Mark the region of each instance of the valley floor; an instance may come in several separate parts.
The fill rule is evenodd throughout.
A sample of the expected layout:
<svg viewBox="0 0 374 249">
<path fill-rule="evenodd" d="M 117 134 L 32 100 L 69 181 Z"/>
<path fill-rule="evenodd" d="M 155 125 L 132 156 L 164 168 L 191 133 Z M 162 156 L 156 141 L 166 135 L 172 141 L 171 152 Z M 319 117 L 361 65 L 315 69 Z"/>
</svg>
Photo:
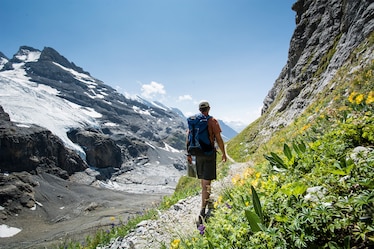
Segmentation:
<svg viewBox="0 0 374 249">
<path fill-rule="evenodd" d="M 44 175 L 37 179 L 39 183 L 39 188 L 35 196 L 38 203 L 35 210 L 28 210 L 24 211 L 1 222 L 8 226 L 22 229 L 19 233 L 14 236 L 0 239 L 0 248 L 4 249 L 17 248 L 57 248 L 57 245 L 70 240 L 84 242 L 87 235 L 93 234 L 100 228 L 110 227 L 113 222 L 113 218 L 118 219 L 119 216 L 124 222 L 135 216 L 140 214 L 147 209 L 155 207 L 162 199 L 162 194 L 142 194 L 128 193 L 104 189 L 100 189 L 84 185 L 71 182 L 67 182 L 50 175 Z"/>
<path fill-rule="evenodd" d="M 9 218 L 3 222 L 8 226 L 23 229 L 13 237 L 1 238 L 0 245 L 1 249 L 20 248 L 38 249 L 43 248 L 54 248 L 67 241 L 77 241 L 84 242 L 87 235 L 93 235 L 99 229 L 110 228 L 113 223 L 119 223 L 119 218 L 124 222 L 148 209 L 156 207 L 161 201 L 163 196 L 159 194 L 143 194 L 131 193 L 95 188 L 85 185 L 64 181 L 50 175 L 42 175 L 39 180 L 39 195 L 35 198 L 40 201 L 35 210 L 28 210 L 15 217 Z M 160 248 L 163 244 L 168 247 L 172 240 L 191 235 L 198 232 L 195 224 L 201 203 L 201 196 L 197 195 L 180 201 L 169 209 L 160 213 L 158 219 L 142 221 L 133 231 L 124 238 L 118 238 L 108 245 L 101 247 L 106 249 L 123 248 L 141 249 L 146 248 Z M 223 189 L 230 186 L 232 177 L 251 165 L 247 163 L 233 163 L 228 174 L 224 179 L 212 182 L 212 196 L 215 200 Z"/>
</svg>

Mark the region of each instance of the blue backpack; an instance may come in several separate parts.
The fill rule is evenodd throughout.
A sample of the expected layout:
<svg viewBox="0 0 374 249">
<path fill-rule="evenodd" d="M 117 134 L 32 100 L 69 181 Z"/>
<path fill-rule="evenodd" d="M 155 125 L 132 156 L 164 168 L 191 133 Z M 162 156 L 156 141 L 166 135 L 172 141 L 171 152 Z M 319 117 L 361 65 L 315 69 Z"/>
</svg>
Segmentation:
<svg viewBox="0 0 374 249">
<path fill-rule="evenodd" d="M 189 117 L 187 120 L 189 131 L 188 133 L 187 148 L 188 153 L 192 155 L 209 155 L 213 153 L 214 149 L 211 143 L 209 138 L 208 125 L 208 120 L 213 117 L 200 114 L 196 114 L 196 115 Z"/>
</svg>

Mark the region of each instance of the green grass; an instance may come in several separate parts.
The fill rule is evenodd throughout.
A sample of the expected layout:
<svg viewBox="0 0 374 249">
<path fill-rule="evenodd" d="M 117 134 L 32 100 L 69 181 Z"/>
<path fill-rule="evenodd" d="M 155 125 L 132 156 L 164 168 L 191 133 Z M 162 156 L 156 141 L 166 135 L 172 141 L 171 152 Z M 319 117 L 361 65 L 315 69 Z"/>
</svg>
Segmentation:
<svg viewBox="0 0 374 249">
<path fill-rule="evenodd" d="M 137 215 L 127 221 L 124 221 L 115 217 L 111 217 L 111 224 L 106 228 L 99 229 L 92 235 L 86 237 L 84 242 L 80 242 L 69 240 L 64 241 L 60 245 L 56 245 L 56 248 L 65 249 L 93 249 L 100 245 L 110 244 L 108 243 L 113 239 L 119 237 L 123 237 L 127 235 L 130 231 L 134 229 L 138 223 L 144 220 L 157 219 L 158 215 L 156 209 L 149 209 L 145 213 Z"/>
</svg>

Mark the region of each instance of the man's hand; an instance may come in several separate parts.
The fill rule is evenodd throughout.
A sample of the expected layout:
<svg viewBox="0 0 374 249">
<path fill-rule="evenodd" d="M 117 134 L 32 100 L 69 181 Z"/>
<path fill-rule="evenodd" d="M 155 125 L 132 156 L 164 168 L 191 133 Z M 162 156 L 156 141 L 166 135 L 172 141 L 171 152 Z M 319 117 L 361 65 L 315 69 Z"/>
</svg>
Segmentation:
<svg viewBox="0 0 374 249">
<path fill-rule="evenodd" d="M 222 161 L 225 162 L 227 161 L 227 157 L 225 153 L 223 153 L 222 157 Z"/>
<path fill-rule="evenodd" d="M 191 155 L 187 155 L 187 160 L 189 164 L 192 164 L 192 156 Z"/>
</svg>

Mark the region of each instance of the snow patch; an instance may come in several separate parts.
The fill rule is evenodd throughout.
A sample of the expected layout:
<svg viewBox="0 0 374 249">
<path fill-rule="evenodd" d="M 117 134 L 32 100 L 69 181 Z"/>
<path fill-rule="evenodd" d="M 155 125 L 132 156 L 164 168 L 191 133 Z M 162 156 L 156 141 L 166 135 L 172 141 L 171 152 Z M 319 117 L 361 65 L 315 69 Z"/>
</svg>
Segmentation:
<svg viewBox="0 0 374 249">
<path fill-rule="evenodd" d="M 96 86 L 98 85 L 93 78 L 86 74 L 82 73 L 80 73 L 74 70 L 63 66 L 55 62 L 52 63 L 55 64 L 55 65 L 72 74 L 73 76 L 74 74 L 74 78 L 88 85 Z"/>
<path fill-rule="evenodd" d="M 3 224 L 1 225 L 0 226 L 0 238 L 12 237 L 13 236 L 17 234 L 21 231 L 21 229 L 13 227 L 9 227 L 8 225 Z"/>
<path fill-rule="evenodd" d="M 22 61 L 27 62 L 35 62 L 40 58 L 41 52 L 39 51 L 35 51 L 31 52 L 28 50 L 22 50 L 27 53 L 21 55 L 21 54 L 16 55 L 16 58 Z"/>
<path fill-rule="evenodd" d="M 165 145 L 164 149 L 163 147 L 162 149 L 166 151 L 173 152 L 178 152 L 180 151 L 176 149 L 166 143 L 164 143 Z"/>
<path fill-rule="evenodd" d="M 109 127 L 113 127 L 120 126 L 118 124 L 110 122 L 107 122 L 102 125 Z"/>
<path fill-rule="evenodd" d="M 138 107 L 137 106 L 133 106 L 133 110 L 137 113 L 151 116 L 151 112 L 150 114 L 149 110 L 142 110 Z"/>
</svg>

